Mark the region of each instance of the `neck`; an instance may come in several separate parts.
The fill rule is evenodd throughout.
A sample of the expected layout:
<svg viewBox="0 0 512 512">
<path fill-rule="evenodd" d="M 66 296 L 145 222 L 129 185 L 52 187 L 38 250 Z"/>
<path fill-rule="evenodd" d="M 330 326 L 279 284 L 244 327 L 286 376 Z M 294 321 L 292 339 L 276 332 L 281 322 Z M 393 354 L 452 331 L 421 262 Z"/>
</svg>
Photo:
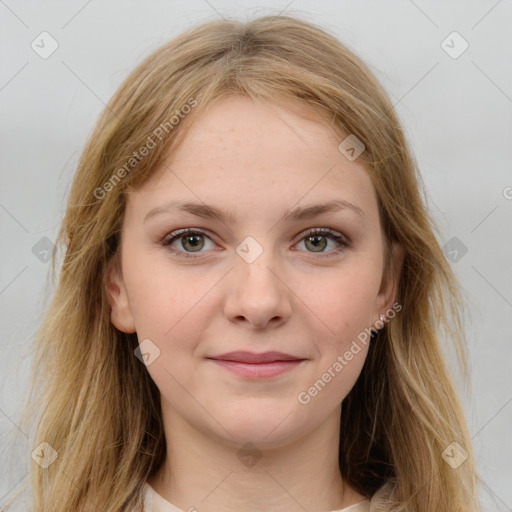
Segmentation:
<svg viewBox="0 0 512 512">
<path fill-rule="evenodd" d="M 156 492 L 176 506 L 184 510 L 200 510 L 204 512 L 224 512 L 233 511 L 258 512 L 262 510 L 286 510 L 290 512 L 309 510 L 332 510 L 341 509 L 357 502 L 364 498 L 344 483 L 340 473 L 338 460 L 340 417 L 340 408 L 336 409 L 316 430 L 285 446 L 269 449 L 262 449 L 252 446 L 231 445 L 224 439 L 213 438 L 195 429 L 167 405 L 162 409 L 164 413 L 164 425 L 167 443 L 167 457 L 163 466 L 149 482 Z"/>
</svg>

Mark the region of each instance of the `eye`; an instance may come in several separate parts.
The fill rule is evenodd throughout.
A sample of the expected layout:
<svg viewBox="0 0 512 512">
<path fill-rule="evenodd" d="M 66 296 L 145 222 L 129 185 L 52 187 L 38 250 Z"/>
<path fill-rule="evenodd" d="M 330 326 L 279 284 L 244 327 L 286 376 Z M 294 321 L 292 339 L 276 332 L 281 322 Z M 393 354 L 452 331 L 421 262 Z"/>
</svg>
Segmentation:
<svg viewBox="0 0 512 512">
<path fill-rule="evenodd" d="M 197 257 L 191 254 L 193 253 L 197 253 L 203 248 L 205 244 L 203 239 L 206 238 L 211 241 L 211 240 L 203 231 L 189 228 L 182 229 L 169 234 L 161 241 L 161 245 L 170 249 L 172 253 L 177 253 L 186 257 Z M 178 240 L 181 239 L 181 243 L 179 243 L 182 249 L 177 249 L 173 243 Z M 188 249 L 192 250 L 190 254 L 188 254 Z"/>
<path fill-rule="evenodd" d="M 327 228 L 314 228 L 302 235 L 301 243 L 303 240 L 305 245 L 312 252 L 321 255 L 320 257 L 328 257 L 337 254 L 349 245 L 348 241 L 341 235 Z M 328 251 L 323 250 L 327 247 L 329 239 L 339 245 L 335 249 Z"/>
<path fill-rule="evenodd" d="M 171 233 L 165 237 L 160 243 L 162 246 L 166 247 L 174 253 L 184 257 L 191 258 L 199 257 L 193 253 L 200 254 L 205 245 L 205 238 L 213 243 L 208 235 L 201 230 L 189 228 L 185 228 Z M 314 228 L 301 235 L 300 242 L 304 241 L 305 246 L 311 250 L 306 252 L 317 253 L 319 256 L 314 257 L 328 257 L 338 253 L 350 245 L 343 236 L 327 228 Z M 323 250 L 327 247 L 329 239 L 339 245 L 335 249 L 328 251 Z M 174 244 L 178 242 L 179 248 Z"/>
</svg>

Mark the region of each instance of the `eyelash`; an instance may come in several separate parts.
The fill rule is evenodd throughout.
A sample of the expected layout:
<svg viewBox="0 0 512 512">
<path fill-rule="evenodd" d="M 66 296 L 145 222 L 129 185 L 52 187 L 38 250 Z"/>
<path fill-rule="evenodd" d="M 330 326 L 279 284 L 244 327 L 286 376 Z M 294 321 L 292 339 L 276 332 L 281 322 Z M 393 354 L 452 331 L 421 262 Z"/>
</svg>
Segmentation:
<svg viewBox="0 0 512 512">
<path fill-rule="evenodd" d="M 310 253 L 315 258 L 327 258 L 338 254 L 342 250 L 350 246 L 346 239 L 335 232 L 327 228 L 313 228 L 304 233 L 298 242 L 300 242 L 308 237 L 315 236 L 324 236 L 339 243 L 340 247 L 326 253 L 320 253 L 316 254 L 312 252 Z M 211 239 L 207 234 L 207 233 L 199 229 L 186 228 L 167 234 L 160 242 L 160 244 L 168 249 L 173 253 L 182 257 L 195 259 L 201 257 L 201 252 L 196 255 L 175 249 L 172 245 L 174 241 L 187 235 L 194 234 L 201 234 Z"/>
</svg>

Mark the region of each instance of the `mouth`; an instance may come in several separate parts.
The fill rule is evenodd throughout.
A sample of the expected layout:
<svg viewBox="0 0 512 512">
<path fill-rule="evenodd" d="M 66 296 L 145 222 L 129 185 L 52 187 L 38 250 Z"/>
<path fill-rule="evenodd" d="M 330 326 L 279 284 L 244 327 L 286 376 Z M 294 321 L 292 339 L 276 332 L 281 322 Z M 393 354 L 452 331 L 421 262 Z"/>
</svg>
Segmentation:
<svg viewBox="0 0 512 512">
<path fill-rule="evenodd" d="M 269 378 L 277 376 L 287 372 L 299 366 L 305 359 L 288 354 L 277 352 L 254 353 L 245 351 L 237 351 L 207 358 L 221 367 L 230 371 L 239 376 L 247 378 Z"/>
</svg>

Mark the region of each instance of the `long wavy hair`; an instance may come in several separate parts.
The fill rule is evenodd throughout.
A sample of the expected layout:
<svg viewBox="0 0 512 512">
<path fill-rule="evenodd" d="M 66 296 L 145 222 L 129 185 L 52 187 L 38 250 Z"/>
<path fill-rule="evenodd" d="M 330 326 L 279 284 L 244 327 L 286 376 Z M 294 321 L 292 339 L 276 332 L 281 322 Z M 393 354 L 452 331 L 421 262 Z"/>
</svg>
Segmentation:
<svg viewBox="0 0 512 512">
<path fill-rule="evenodd" d="M 58 271 L 57 284 L 35 342 L 30 398 L 22 424 L 34 426 L 34 447 L 47 442 L 59 457 L 45 469 L 32 461 L 30 471 L 31 505 L 33 512 L 103 511 L 142 510 L 143 484 L 161 468 L 166 452 L 158 389 L 143 364 L 134 355 L 138 337 L 114 329 L 104 284 L 109 266 L 118 264 L 118 242 L 125 209 L 126 192 L 145 183 L 204 110 L 217 99 L 234 93 L 269 102 L 288 103 L 327 121 L 342 140 L 352 133 L 366 146 L 359 159 L 365 165 L 377 193 L 380 216 L 388 245 L 395 240 L 406 250 L 396 299 L 404 308 L 380 332 L 371 344 L 361 375 L 343 403 L 339 456 L 341 476 L 360 493 L 370 497 L 380 488 L 389 490 L 380 510 L 418 512 L 474 512 L 480 510 L 477 498 L 479 478 L 475 469 L 471 440 L 455 383 L 447 366 L 445 347 L 454 347 L 464 383 L 469 383 L 463 319 L 465 305 L 460 286 L 438 242 L 438 228 L 430 216 L 419 171 L 389 97 L 370 70 L 356 55 L 326 30 L 293 16 L 264 16 L 244 23 L 237 20 L 210 21 L 193 27 L 152 53 L 126 78 L 103 111 L 78 163 L 53 259 Z M 454 441 L 464 449 L 468 458 L 456 468 L 446 462 L 446 453 L 453 457 Z"/>
</svg>

